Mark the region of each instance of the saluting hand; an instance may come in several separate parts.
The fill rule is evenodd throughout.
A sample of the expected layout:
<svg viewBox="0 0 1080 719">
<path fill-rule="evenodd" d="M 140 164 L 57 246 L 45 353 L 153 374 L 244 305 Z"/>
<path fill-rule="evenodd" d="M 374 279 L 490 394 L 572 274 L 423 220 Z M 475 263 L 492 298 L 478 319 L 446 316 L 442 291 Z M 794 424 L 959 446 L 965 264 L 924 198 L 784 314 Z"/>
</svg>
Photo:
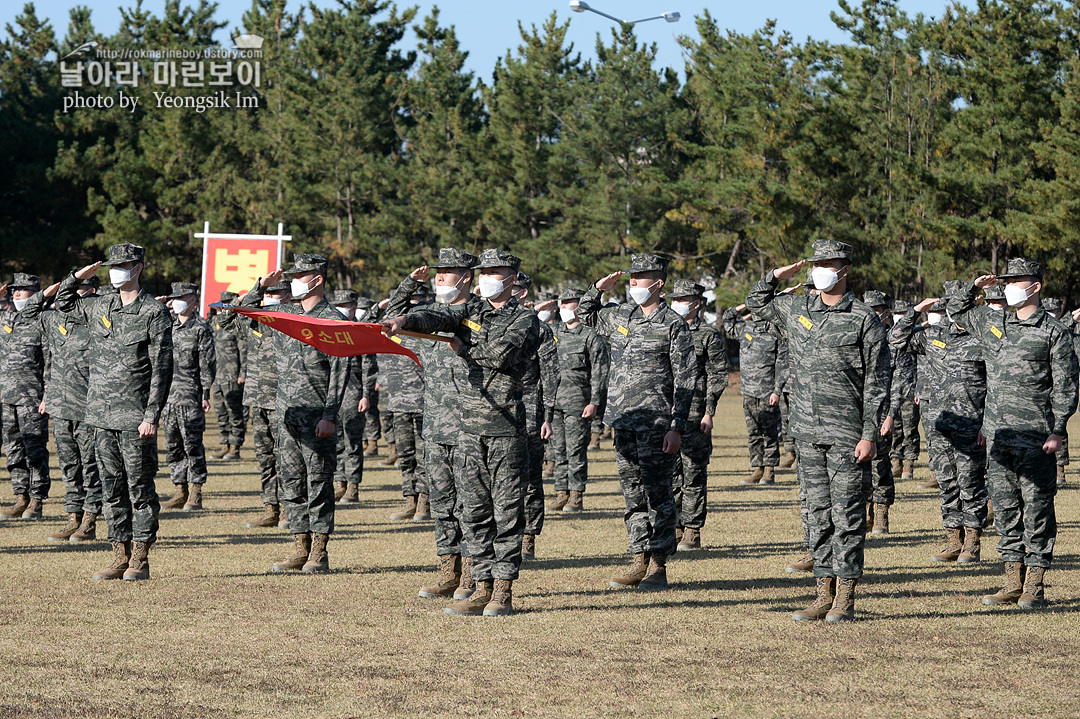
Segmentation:
<svg viewBox="0 0 1080 719">
<path fill-rule="evenodd" d="M 8 285 L 9 284 L 5 283 L 1 285 L 0 286 L 0 298 L 5 297 L 7 294 L 7 289 Z"/>
<path fill-rule="evenodd" d="M 57 282 L 50 285 L 43 290 L 42 293 L 44 297 L 51 297 L 55 296 L 57 292 L 61 282 Z M 0 288 L 0 296 L 3 296 L 2 288 Z"/>
<path fill-rule="evenodd" d="M 775 278 L 779 281 L 785 281 L 795 276 L 806 264 L 806 260 L 802 260 L 790 265 L 774 269 L 773 273 Z"/>
<path fill-rule="evenodd" d="M 557 300 L 553 300 L 555 299 L 541 302 L 535 303 L 533 307 L 537 312 L 541 311 L 552 310 L 554 307 Z"/>
<path fill-rule="evenodd" d="M 926 311 L 940 300 L 940 298 L 926 298 L 919 303 L 913 308 L 916 313 L 922 313 Z"/>
<path fill-rule="evenodd" d="M 610 292 L 615 286 L 618 280 L 624 272 L 620 271 L 617 271 L 606 276 L 595 283 L 595 288 L 602 292 Z"/>
<path fill-rule="evenodd" d="M 260 285 L 265 288 L 273 287 L 280 282 L 284 275 L 284 271 L 280 268 L 269 273 L 260 279 Z"/>
<path fill-rule="evenodd" d="M 102 264 L 102 261 L 90 264 L 75 272 L 74 277 L 80 281 L 88 279 L 94 275 Z"/>
<path fill-rule="evenodd" d="M 974 284 L 981 289 L 986 289 L 993 286 L 997 283 L 997 276 L 993 274 L 976 277 Z"/>
<path fill-rule="evenodd" d="M 417 268 L 410 273 L 410 278 L 417 282 L 422 284 L 428 282 L 430 275 L 429 267 L 425 265 Z"/>
</svg>

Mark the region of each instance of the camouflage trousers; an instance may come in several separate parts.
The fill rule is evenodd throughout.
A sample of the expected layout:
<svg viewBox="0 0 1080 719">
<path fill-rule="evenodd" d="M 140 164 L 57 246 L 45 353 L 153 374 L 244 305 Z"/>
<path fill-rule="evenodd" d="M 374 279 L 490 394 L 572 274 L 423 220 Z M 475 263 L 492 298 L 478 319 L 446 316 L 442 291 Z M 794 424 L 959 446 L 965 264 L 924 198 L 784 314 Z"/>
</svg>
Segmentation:
<svg viewBox="0 0 1080 719">
<path fill-rule="evenodd" d="M 987 452 L 985 447 L 978 444 L 978 430 L 970 432 L 941 432 L 931 428 L 930 468 L 935 472 L 940 488 L 941 512 L 944 528 L 982 528 L 986 527 L 988 493 L 986 483 Z"/>
<path fill-rule="evenodd" d="M 615 443 L 616 465 L 625 502 L 624 521 L 628 536 L 628 551 L 632 554 L 655 552 L 666 555 L 674 554 L 676 550 L 676 510 L 673 489 L 677 455 L 663 453 L 662 448 L 666 430 L 654 428 L 635 430 L 613 428 Z"/>
<path fill-rule="evenodd" d="M 372 441 L 380 439 L 383 435 L 382 431 L 381 416 L 379 405 L 381 391 L 376 389 L 374 393 L 369 399 L 369 408 L 365 415 L 365 423 L 363 433 L 363 440 L 368 441 Z"/>
<path fill-rule="evenodd" d="M 357 403 L 349 401 L 344 403 L 339 411 L 338 420 L 336 424 L 336 450 L 338 458 L 335 473 L 335 481 L 358 485 L 362 483 L 364 464 L 364 449 L 363 444 L 367 421 L 367 415 L 358 411 Z"/>
<path fill-rule="evenodd" d="M 681 450 L 677 457 L 673 488 L 673 493 L 676 509 L 676 523 L 678 527 L 703 528 L 707 514 L 707 489 L 708 469 L 712 448 L 712 436 L 700 431 L 699 421 L 690 420 L 687 431 L 682 434 Z"/>
<path fill-rule="evenodd" d="M 155 486 L 157 467 L 157 437 L 141 438 L 138 431 L 112 430 L 97 428 L 95 432 L 95 451 L 103 488 L 103 513 L 108 525 L 108 541 L 113 542 L 137 541 L 151 543 L 156 541 L 159 524 L 158 519 L 160 505 Z"/>
<path fill-rule="evenodd" d="M 778 406 L 769 404 L 767 398 L 759 398 L 743 396 L 743 404 L 748 436 L 748 443 L 751 467 L 770 466 L 775 467 L 779 465 L 780 452 L 779 445 L 780 421 L 780 411 Z"/>
<path fill-rule="evenodd" d="M 463 554 L 473 559 L 472 576 L 478 580 L 517 580 L 521 559 L 521 548 L 525 522 L 524 499 L 528 468 L 528 452 L 526 435 L 488 437 L 463 433 L 460 444 L 454 450 L 455 473 L 460 504 L 460 517 L 463 534 Z"/>
<path fill-rule="evenodd" d="M 807 500 L 806 484 L 803 480 L 802 474 L 798 470 L 798 466 L 796 466 L 798 484 L 799 486 L 799 495 L 800 517 L 803 530 L 803 538 L 801 546 L 803 550 L 810 554 L 811 551 L 811 531 L 810 527 L 811 523 Z"/>
<path fill-rule="evenodd" d="M 806 498 L 810 532 L 810 549 L 815 561 L 814 575 L 820 577 L 860 578 L 863 572 L 865 539 L 867 520 L 865 487 L 867 474 L 871 472 L 871 462 L 855 462 L 853 445 L 823 445 L 797 440 L 798 470 L 799 481 Z"/>
<path fill-rule="evenodd" d="M 32 499 L 47 499 L 51 486 L 48 447 L 48 414 L 39 414 L 37 406 L 3 404 L 0 408 L 0 418 L 2 422 L 3 444 L 14 495 L 28 494 Z"/>
<path fill-rule="evenodd" d="M 894 427 L 891 434 L 890 453 L 892 458 L 904 461 L 917 461 L 920 453 L 920 436 L 919 432 L 920 414 L 920 406 L 914 403 L 914 397 L 902 400 L 899 414 L 894 421 Z"/>
<path fill-rule="evenodd" d="M 545 461 L 545 441 L 541 439 L 539 429 L 527 433 L 528 467 L 524 492 L 525 534 L 534 535 L 541 535 L 545 518 L 545 509 L 543 479 L 543 465 Z"/>
<path fill-rule="evenodd" d="M 64 509 L 66 513 L 88 512 L 100 515 L 102 511 L 102 485 L 95 452 L 95 430 L 81 421 L 60 419 L 53 417 L 53 433 L 57 459 L 65 484 Z"/>
<path fill-rule="evenodd" d="M 207 469 L 203 439 L 205 427 L 205 414 L 201 407 L 180 406 L 167 403 L 163 409 L 161 417 L 161 423 L 166 442 L 166 460 L 170 468 L 172 483 L 177 484 L 204 484 L 207 479 Z"/>
<path fill-rule="evenodd" d="M 789 435 L 790 415 L 790 404 L 791 406 L 790 393 L 783 392 L 779 394 L 780 400 L 778 405 L 780 411 L 781 425 L 780 440 L 784 453 L 795 453 L 795 441 L 793 437 Z"/>
<path fill-rule="evenodd" d="M 891 506 L 895 500 L 895 479 L 892 472 L 890 453 L 891 442 L 889 438 L 884 438 L 877 443 L 875 458 L 870 461 L 871 470 L 865 479 L 864 492 L 866 502 Z"/>
<path fill-rule="evenodd" d="M 554 490 L 559 491 L 585 491 L 588 477 L 588 455 L 587 448 L 595 427 L 593 420 L 581 418 L 581 411 L 566 411 L 555 409 L 553 417 L 550 445 L 554 464 Z"/>
<path fill-rule="evenodd" d="M 423 458 L 422 413 L 401 412 L 392 414 L 394 425 L 394 433 L 402 480 L 402 492 L 405 497 L 429 494 L 425 466 L 418 458 Z"/>
<path fill-rule="evenodd" d="M 264 505 L 280 505 L 281 481 L 277 466 L 275 431 L 276 433 L 275 410 L 251 406 L 249 413 L 251 419 L 255 456 L 260 469 L 261 489 L 261 500 Z"/>
<path fill-rule="evenodd" d="M 437 553 L 440 556 L 462 554 L 462 532 L 455 469 L 454 455 L 457 449 L 455 446 L 426 441 L 423 448 L 426 473 L 429 490 L 430 509 L 435 526 L 435 538 Z"/>
<path fill-rule="evenodd" d="M 245 438 L 246 428 L 244 417 L 243 394 L 243 386 L 234 384 L 224 387 L 215 383 L 212 387 L 212 399 L 218 423 L 220 444 L 227 445 L 242 446 Z"/>
<path fill-rule="evenodd" d="M 1068 435 L 1066 434 L 1062 439 L 1061 447 L 1055 456 L 1057 466 L 1063 467 L 1067 466 L 1070 462 L 1068 447 Z"/>
<path fill-rule="evenodd" d="M 1014 447 L 995 442 L 990 445 L 987 481 L 995 512 L 995 528 L 1000 537 L 997 548 L 1004 562 L 1022 562 L 1026 565 L 1048 568 L 1051 564 L 1057 531 L 1055 507 L 1055 496 L 1057 491 L 1055 458 L 1046 454 L 1039 448 Z"/>
<path fill-rule="evenodd" d="M 337 460 L 335 436 L 320 438 L 315 435 L 316 421 L 303 425 L 286 422 L 279 418 L 276 436 L 278 443 L 278 466 L 281 479 L 281 502 L 289 519 L 289 530 L 291 534 L 315 533 L 330 534 L 334 531 L 335 509 L 334 488 L 333 483 Z"/>
</svg>

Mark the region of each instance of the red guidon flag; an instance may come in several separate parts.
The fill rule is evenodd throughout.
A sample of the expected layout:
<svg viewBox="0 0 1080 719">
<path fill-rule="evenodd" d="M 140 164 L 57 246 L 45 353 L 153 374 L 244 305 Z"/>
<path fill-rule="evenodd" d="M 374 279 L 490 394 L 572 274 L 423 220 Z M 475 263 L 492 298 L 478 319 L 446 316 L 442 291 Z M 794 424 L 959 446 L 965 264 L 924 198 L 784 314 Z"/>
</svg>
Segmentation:
<svg viewBox="0 0 1080 719">
<path fill-rule="evenodd" d="M 271 312 L 215 303 L 214 307 L 231 310 L 239 314 L 253 319 L 288 336 L 314 347 L 328 355 L 340 357 L 375 354 L 395 354 L 408 356 L 420 365 L 419 360 L 413 352 L 401 345 L 399 340 L 384 335 L 380 324 L 362 323 L 345 320 L 333 320 L 280 312 Z"/>
</svg>

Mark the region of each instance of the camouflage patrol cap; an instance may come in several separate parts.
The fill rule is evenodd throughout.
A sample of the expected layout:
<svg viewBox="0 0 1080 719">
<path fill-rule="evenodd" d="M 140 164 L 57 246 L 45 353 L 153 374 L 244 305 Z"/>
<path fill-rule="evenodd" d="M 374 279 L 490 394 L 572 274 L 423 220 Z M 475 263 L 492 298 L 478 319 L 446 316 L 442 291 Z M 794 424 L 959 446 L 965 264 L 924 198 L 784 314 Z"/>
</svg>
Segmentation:
<svg viewBox="0 0 1080 719">
<path fill-rule="evenodd" d="M 912 307 L 911 303 L 905 300 L 895 300 L 893 303 L 893 312 L 903 314 L 909 311 Z"/>
<path fill-rule="evenodd" d="M 946 298 L 950 298 L 959 296 L 963 292 L 964 284 L 963 282 L 956 280 L 947 280 L 942 283 L 943 295 Z"/>
<path fill-rule="evenodd" d="M 475 267 L 479 259 L 470 253 L 454 248 L 440 248 L 439 255 L 437 263 L 429 265 L 429 269 L 469 269 Z"/>
<path fill-rule="evenodd" d="M 881 306 L 892 307 L 893 303 L 888 295 L 882 291 L 872 290 L 864 293 L 863 302 L 867 305 L 874 307 Z"/>
<path fill-rule="evenodd" d="M 521 287 L 527 290 L 531 288 L 532 284 L 532 279 L 528 274 L 519 271 L 516 279 L 514 283 L 516 286 Z"/>
<path fill-rule="evenodd" d="M 994 285 L 984 290 L 984 300 L 989 301 L 998 301 L 1005 302 L 1004 289 L 1000 285 Z"/>
<path fill-rule="evenodd" d="M 1041 282 L 1043 276 L 1043 268 L 1039 263 L 1023 258 L 1013 258 L 1008 261 L 1005 273 L 997 275 L 998 279 L 1010 279 L 1024 277 L 1034 277 Z"/>
<path fill-rule="evenodd" d="M 276 284 L 271 287 L 266 288 L 265 292 L 285 292 L 287 291 L 291 293 L 291 282 L 283 279 Z"/>
<path fill-rule="evenodd" d="M 239 297 L 237 293 L 229 291 L 224 291 L 220 293 L 220 301 L 225 304 L 234 304 Z"/>
<path fill-rule="evenodd" d="M 368 309 L 375 305 L 375 301 L 371 298 L 366 296 L 358 295 L 356 298 L 356 304 L 358 309 Z"/>
<path fill-rule="evenodd" d="M 569 286 L 564 288 L 557 298 L 561 301 L 566 300 L 580 300 L 586 291 L 578 287 Z"/>
<path fill-rule="evenodd" d="M 932 305 L 927 311 L 937 313 L 944 313 L 947 308 L 947 299 L 940 299 Z"/>
<path fill-rule="evenodd" d="M 668 298 L 691 297 L 701 298 L 703 296 L 705 289 L 702 285 L 689 280 L 677 280 L 674 285 L 673 291 L 667 294 Z"/>
<path fill-rule="evenodd" d="M 13 280 L 8 286 L 11 290 L 22 288 L 40 288 L 41 284 L 41 280 L 38 276 L 26 273 L 19 272 L 14 273 Z"/>
<path fill-rule="evenodd" d="M 559 299 L 558 293 L 547 291 L 541 291 L 537 293 L 537 302 L 545 302 Z"/>
<path fill-rule="evenodd" d="M 198 294 L 200 290 L 199 285 L 194 283 L 178 282 L 173 282 L 171 285 L 171 292 L 167 298 L 174 299 L 192 294 Z M 235 293 L 222 293 L 222 301 L 225 302 L 225 294 L 232 294 L 232 299 L 229 303 L 236 299 Z"/>
<path fill-rule="evenodd" d="M 413 292 L 411 296 L 413 298 L 419 298 L 423 301 L 428 301 L 434 299 L 434 294 L 430 287 L 426 285 L 422 285 Z"/>
<path fill-rule="evenodd" d="M 88 286 L 96 290 L 100 287 L 100 279 L 95 275 L 93 275 L 88 278 L 81 281 L 79 286 Z"/>
<path fill-rule="evenodd" d="M 1057 315 L 1062 311 L 1064 305 L 1061 299 L 1055 298 L 1046 298 L 1041 301 L 1041 307 L 1049 313 Z"/>
<path fill-rule="evenodd" d="M 821 239 L 813 242 L 813 256 L 807 259 L 808 262 L 817 262 L 840 259 L 851 262 L 853 255 L 853 249 L 851 245 L 830 239 Z"/>
<path fill-rule="evenodd" d="M 337 289 L 332 292 L 331 297 L 332 298 L 330 303 L 334 305 L 347 305 L 356 303 L 358 295 L 355 291 L 348 289 Z"/>
<path fill-rule="evenodd" d="M 493 248 L 489 248 L 482 252 L 474 269 L 486 269 L 500 267 L 508 267 L 517 272 L 521 263 L 521 259 L 504 250 Z"/>
<path fill-rule="evenodd" d="M 317 272 L 325 277 L 328 269 L 328 260 L 320 254 L 308 253 L 301 254 L 294 254 L 293 259 L 294 266 L 284 271 L 284 276 L 289 277 L 313 272 Z"/>
<path fill-rule="evenodd" d="M 102 263 L 105 266 L 110 266 L 128 262 L 144 262 L 145 258 L 145 251 L 143 247 L 130 243 L 123 243 L 110 246 L 108 249 L 108 259 Z"/>
<path fill-rule="evenodd" d="M 632 254 L 631 267 L 626 271 L 632 274 L 646 272 L 660 272 L 666 275 L 669 261 L 668 259 L 652 254 Z"/>
</svg>

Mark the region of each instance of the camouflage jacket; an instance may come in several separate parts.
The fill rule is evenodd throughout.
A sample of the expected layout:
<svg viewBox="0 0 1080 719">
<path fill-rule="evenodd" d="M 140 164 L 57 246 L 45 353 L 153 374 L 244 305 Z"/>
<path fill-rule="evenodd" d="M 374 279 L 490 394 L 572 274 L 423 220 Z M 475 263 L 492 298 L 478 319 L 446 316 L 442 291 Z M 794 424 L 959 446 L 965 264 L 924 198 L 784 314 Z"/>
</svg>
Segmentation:
<svg viewBox="0 0 1080 719">
<path fill-rule="evenodd" d="M 1070 334 L 1061 322 L 1039 307 L 1028 319 L 1020 320 L 1015 313 L 987 306 L 974 306 L 979 290 L 973 282 L 966 284 L 954 308 L 951 298 L 949 312 L 953 320 L 966 327 L 980 341 L 987 374 L 987 391 L 983 428 L 987 441 L 1015 447 L 1040 448 L 1050 434 L 1065 435 L 1068 421 L 1077 408 L 1078 364 Z"/>
<path fill-rule="evenodd" d="M 425 377 L 422 370 L 411 358 L 401 355 L 386 354 L 382 356 L 379 362 L 380 386 L 387 396 L 387 410 L 393 413 L 422 413 L 424 409 Z M 416 353 L 418 342 L 415 338 L 395 337 L 394 341 Z"/>
<path fill-rule="evenodd" d="M 78 313 L 65 314 L 54 310 L 44 310 L 45 296 L 39 291 L 30 298 L 22 313 L 28 317 L 40 317 L 47 337 L 48 355 L 47 381 L 45 392 L 46 411 L 55 418 L 81 422 L 85 417 L 87 391 L 89 376 L 89 328 Z"/>
<path fill-rule="evenodd" d="M 729 362 L 725 340 L 715 328 L 698 320 L 689 323 L 694 348 L 696 361 L 696 375 L 695 388 L 688 420 L 694 427 L 704 415 L 715 416 L 717 403 L 728 385 Z"/>
<path fill-rule="evenodd" d="M 275 412 L 280 421 L 295 425 L 312 426 L 323 420 L 336 421 L 345 394 L 347 363 L 345 359 L 331 356 L 277 331 L 273 331 L 273 351 L 276 358 L 278 378 Z M 307 313 L 300 304 L 287 303 L 263 308 L 263 311 L 297 314 L 326 319 L 342 320 L 341 314 L 323 298 Z M 244 306 L 256 306 L 263 301 L 264 287 L 257 281 L 240 303 Z"/>
<path fill-rule="evenodd" d="M 200 407 L 203 400 L 209 400 L 216 369 L 215 344 L 209 323 L 195 315 L 182 325 L 178 318 L 174 319 L 172 327 L 173 347 L 173 376 L 167 403 L 175 406 Z"/>
<path fill-rule="evenodd" d="M 789 385 L 791 376 L 790 357 L 790 351 L 787 339 L 782 337 L 778 339 L 776 369 L 776 385 L 778 389 L 777 394 L 788 393 L 791 391 Z"/>
<path fill-rule="evenodd" d="M 610 365 L 605 423 L 613 428 L 639 431 L 651 429 L 685 432 L 695 387 L 695 364 L 693 342 L 686 321 L 663 303 L 647 318 L 637 304 L 625 303 L 610 307 L 601 307 L 601 294 L 594 285 L 586 291 L 579 304 L 578 313 L 583 323 L 595 329 L 609 344 Z"/>
<path fill-rule="evenodd" d="M 245 381 L 243 395 L 243 403 L 247 406 L 271 410 L 276 407 L 278 371 L 276 358 L 274 352 L 274 331 L 256 321 L 244 318 L 246 340 L 247 344 L 246 356 Z"/>
<path fill-rule="evenodd" d="M 490 436 L 509 436 L 524 433 L 526 429 L 523 396 L 523 382 L 531 360 L 540 350 L 540 322 L 534 313 L 521 307 L 515 299 L 511 300 L 498 309 L 485 300 L 447 307 L 428 305 L 417 308 L 407 314 L 404 329 L 423 332 L 454 332 L 464 343 L 456 354 L 466 362 L 467 378 L 461 387 L 461 400 L 457 410 L 461 413 L 463 430 L 473 435 Z"/>
<path fill-rule="evenodd" d="M 889 336 L 890 343 L 898 355 L 912 354 L 919 357 L 926 383 L 930 386 L 930 391 L 920 399 L 920 409 L 925 422 L 939 431 L 975 433 L 982 427 L 987 388 L 987 376 L 979 339 L 953 323 L 943 322 L 936 326 L 921 327 L 916 325 L 917 315 L 910 309 L 894 327 Z"/>
<path fill-rule="evenodd" d="M 880 440 L 880 427 L 887 415 L 891 374 L 888 346 L 883 328 L 875 312 L 849 292 L 836 305 L 826 306 L 817 295 L 776 295 L 777 280 L 771 270 L 752 289 L 745 302 L 754 316 L 779 325 L 790 343 L 791 389 L 790 433 L 795 439 L 821 445 L 856 445 L 861 439 L 876 443 Z"/>
<path fill-rule="evenodd" d="M 580 415 L 587 404 L 595 404 L 599 410 L 604 405 L 609 373 L 609 361 L 607 345 L 593 329 L 579 322 L 573 329 L 560 322 L 555 326 L 560 374 L 555 406 L 559 410 Z"/>
<path fill-rule="evenodd" d="M 538 433 L 543 423 L 552 421 L 560 378 L 560 371 L 558 347 L 559 342 L 548 323 L 539 322 L 540 346 L 537 356 L 533 357 L 523 380 L 524 387 L 523 396 L 526 412 L 526 431 L 531 434 Z"/>
<path fill-rule="evenodd" d="M 346 372 L 347 376 L 345 394 L 342 403 L 342 407 L 350 407 L 350 411 L 357 411 L 359 402 L 362 398 L 374 399 L 376 388 L 376 375 L 377 369 L 375 355 L 360 355 L 342 359 L 347 362 Z M 385 355 L 386 358 L 394 355 Z M 410 358 L 410 363 L 415 365 Z"/>
<path fill-rule="evenodd" d="M 886 331 L 891 350 L 891 363 L 893 368 L 890 393 L 892 403 L 897 404 L 907 401 L 913 400 L 916 395 L 917 361 L 916 354 L 910 351 L 896 349 L 897 345 L 893 340 L 898 325 L 894 325 L 894 327 Z"/>
<path fill-rule="evenodd" d="M 0 402 L 11 405 L 30 406 L 37 408 L 44 397 L 46 384 L 49 378 L 49 355 L 48 330 L 40 313 L 29 315 L 25 311 L 19 312 L 12 306 L 0 313 Z"/>
<path fill-rule="evenodd" d="M 772 394 L 780 394 L 782 390 L 783 372 L 779 372 L 777 367 L 781 344 L 776 329 L 767 322 L 755 320 L 741 321 L 735 308 L 729 308 L 721 318 L 725 332 L 730 339 L 739 341 L 739 364 L 741 391 L 742 395 L 762 399 L 768 398 Z"/>
<path fill-rule="evenodd" d="M 245 323 L 242 318 L 232 313 L 219 313 L 210 319 L 213 330 L 213 337 L 217 361 L 217 370 L 214 383 L 225 389 L 236 389 L 239 378 L 244 377 L 246 381 L 247 345 L 245 334 Z"/>
<path fill-rule="evenodd" d="M 76 316 L 89 327 L 90 372 L 87 393 L 85 422 L 91 426 L 109 430 L 136 431 L 142 422 L 157 424 L 169 393 L 172 377 L 172 321 L 168 309 L 143 289 L 129 305 L 123 305 L 120 294 L 80 297 L 77 291 L 80 282 L 70 273 L 61 284 L 56 295 L 56 307 L 62 313 Z"/>
</svg>

